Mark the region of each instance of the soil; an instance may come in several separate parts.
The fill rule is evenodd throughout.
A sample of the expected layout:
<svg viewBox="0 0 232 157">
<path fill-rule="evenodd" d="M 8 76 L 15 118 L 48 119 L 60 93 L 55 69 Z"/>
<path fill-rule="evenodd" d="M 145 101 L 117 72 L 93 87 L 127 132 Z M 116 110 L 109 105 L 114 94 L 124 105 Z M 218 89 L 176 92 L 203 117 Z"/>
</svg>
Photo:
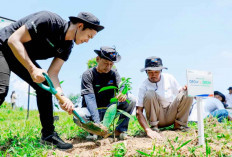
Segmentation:
<svg viewBox="0 0 232 157">
<path fill-rule="evenodd" d="M 184 141 L 193 140 L 176 152 L 187 157 L 191 155 L 188 147 L 193 148 L 198 146 L 198 137 L 197 130 L 191 128 L 190 131 L 186 132 L 166 130 L 160 132 L 162 139 L 160 140 L 153 140 L 147 137 L 143 132 L 139 135 L 134 137 L 130 137 L 129 139 L 121 141 L 115 141 L 111 138 L 101 139 L 94 142 L 76 138 L 71 140 L 66 140 L 66 142 L 72 143 L 73 147 L 71 150 L 63 151 L 55 149 L 49 152 L 48 156 L 62 156 L 75 157 L 73 156 L 87 157 L 100 156 L 98 157 L 107 156 L 112 156 L 112 151 L 115 145 L 119 143 L 124 143 L 126 147 L 126 152 L 125 156 L 142 156 L 135 150 L 139 150 L 149 154 L 152 150 L 155 143 L 156 150 L 161 148 L 161 152 L 165 149 L 166 152 L 172 152 L 173 148 L 171 147 L 171 143 L 175 149 L 179 147 Z M 212 141 L 209 144 L 212 153 L 212 149 L 218 151 L 222 150 L 225 155 L 232 155 L 232 143 L 228 143 L 225 145 L 221 145 L 224 139 L 216 140 L 210 137 L 208 139 Z M 218 133 L 226 131 L 220 126 L 222 125 L 214 119 L 210 118 L 207 122 L 209 126 L 213 124 L 218 125 L 211 131 Z M 205 155 L 206 146 L 198 148 L 195 152 L 197 156 L 201 152 Z M 177 140 L 179 142 L 173 142 Z"/>
</svg>

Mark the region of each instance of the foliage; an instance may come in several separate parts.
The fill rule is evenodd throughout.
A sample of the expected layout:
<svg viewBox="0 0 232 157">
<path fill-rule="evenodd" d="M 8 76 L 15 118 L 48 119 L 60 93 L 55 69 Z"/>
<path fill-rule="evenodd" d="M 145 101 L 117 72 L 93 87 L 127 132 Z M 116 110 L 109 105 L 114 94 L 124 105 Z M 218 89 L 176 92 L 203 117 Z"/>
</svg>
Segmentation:
<svg viewBox="0 0 232 157">
<path fill-rule="evenodd" d="M 133 83 L 129 80 L 132 78 L 128 78 L 122 77 L 121 81 L 118 86 L 119 87 L 113 86 L 108 86 L 104 87 L 99 90 L 99 93 L 107 90 L 113 89 L 115 94 L 115 97 L 113 97 L 112 99 L 111 97 L 110 103 L 118 103 L 118 98 L 116 98 L 117 94 L 118 95 L 121 89 L 122 94 L 127 94 L 129 90 L 130 91 L 132 89 L 131 87 L 131 83 Z M 130 103 L 127 99 L 126 101 L 129 103 Z"/>
<path fill-rule="evenodd" d="M 79 103 L 81 99 L 81 98 L 80 94 L 71 94 L 69 95 L 68 96 L 68 97 L 72 102 L 74 105 Z"/>
<path fill-rule="evenodd" d="M 96 58 L 91 58 L 93 59 L 89 59 L 87 63 L 88 70 L 89 69 L 97 66 L 97 63 Z"/>
<path fill-rule="evenodd" d="M 41 133 L 40 135 L 41 127 L 38 111 L 32 110 L 30 112 L 30 119 L 26 120 L 27 111 L 21 108 L 11 109 L 10 103 L 5 102 L 0 108 L 0 128 L 1 132 L 0 137 L 0 156 L 59 156 L 56 151 L 50 146 L 40 144 Z M 232 122 L 226 120 L 222 123 L 218 123 L 215 119 L 206 118 L 205 122 L 205 139 L 206 143 L 205 147 L 197 145 L 197 123 L 189 123 L 189 127 L 194 130 L 192 131 L 184 133 L 180 132 L 178 137 L 174 136 L 169 138 L 170 143 L 165 139 L 160 143 L 156 140 L 150 148 L 139 150 L 149 155 L 153 152 L 153 156 L 232 156 L 232 131 L 231 133 L 232 126 Z M 70 140 L 76 138 L 83 138 L 88 134 L 74 123 L 73 122 L 72 116 L 68 116 L 66 112 L 57 112 L 55 113 L 60 116 L 60 120 L 55 122 L 56 131 L 58 132 L 62 139 Z M 134 136 L 139 136 L 143 131 L 135 116 L 132 116 L 129 123 L 128 134 Z M 131 152 L 133 148 L 126 148 L 125 144 L 119 145 L 116 144 L 111 150 L 112 155 L 117 155 L 117 151 L 122 157 L 124 153 Z M 146 156 L 138 153 L 132 156 Z M 185 144 L 188 140 L 192 140 L 190 143 Z"/>
<path fill-rule="evenodd" d="M 99 92 L 107 91 L 108 90 L 113 89 L 116 96 L 110 99 L 110 103 L 114 103 L 106 110 L 103 120 L 103 125 L 109 128 L 110 128 L 111 125 L 113 125 L 113 133 L 115 138 L 115 128 L 123 122 L 123 119 L 119 119 L 121 120 L 116 123 L 116 126 L 113 124 L 115 124 L 115 120 L 119 118 L 120 114 L 123 114 L 128 117 L 131 118 L 131 115 L 126 112 L 122 110 L 117 109 L 118 103 L 118 98 L 116 97 L 119 93 L 119 90 L 123 91 L 122 92 L 122 94 L 127 94 L 128 91 L 131 90 L 131 85 L 130 78 L 122 78 L 122 80 L 119 85 L 118 87 L 112 86 L 107 86 L 100 89 Z M 126 101 L 129 103 L 131 102 L 127 99 Z"/>
<path fill-rule="evenodd" d="M 96 58 L 91 58 L 93 59 L 89 59 L 87 63 L 87 68 L 89 69 L 97 66 L 98 62 L 97 64 Z M 114 64 L 112 68 L 115 69 L 116 69 L 116 67 Z"/>
<path fill-rule="evenodd" d="M 121 157 L 125 155 L 127 151 L 127 149 L 124 143 L 122 142 L 123 143 L 119 143 L 113 146 L 113 148 L 112 153 L 114 157 Z"/>
</svg>

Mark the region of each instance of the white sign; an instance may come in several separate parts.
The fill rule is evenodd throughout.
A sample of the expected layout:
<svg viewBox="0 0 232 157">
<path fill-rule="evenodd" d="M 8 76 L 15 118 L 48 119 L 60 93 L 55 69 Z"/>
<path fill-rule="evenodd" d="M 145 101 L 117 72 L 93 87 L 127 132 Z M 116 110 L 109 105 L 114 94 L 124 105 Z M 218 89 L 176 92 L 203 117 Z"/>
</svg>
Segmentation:
<svg viewBox="0 0 232 157">
<path fill-rule="evenodd" d="M 0 17 L 0 29 L 1 29 L 6 26 L 10 25 L 12 23 L 16 21 L 2 17 Z"/>
<path fill-rule="evenodd" d="M 200 71 L 194 70 L 187 70 L 187 78 L 188 92 L 188 96 L 195 97 L 197 97 L 197 111 L 198 127 L 199 145 L 203 145 L 205 144 L 204 137 L 204 131 L 203 112 L 204 108 L 202 102 L 202 97 L 214 96 L 213 95 L 213 77 L 211 72 Z"/>
<path fill-rule="evenodd" d="M 192 97 L 199 96 L 204 97 L 213 96 L 214 91 L 213 90 L 213 77 L 211 72 L 202 71 L 192 70 L 187 70 L 187 78 L 188 92 L 188 96 Z"/>
</svg>

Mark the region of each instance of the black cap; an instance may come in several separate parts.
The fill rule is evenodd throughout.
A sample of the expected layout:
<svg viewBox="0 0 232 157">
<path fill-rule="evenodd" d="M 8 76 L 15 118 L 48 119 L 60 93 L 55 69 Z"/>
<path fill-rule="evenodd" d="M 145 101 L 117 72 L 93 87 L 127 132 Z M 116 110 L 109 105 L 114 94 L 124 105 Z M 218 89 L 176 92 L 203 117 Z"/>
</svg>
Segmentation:
<svg viewBox="0 0 232 157">
<path fill-rule="evenodd" d="M 141 72 L 148 70 L 152 70 L 156 71 L 164 69 L 168 69 L 165 67 L 164 68 L 162 62 L 161 58 L 154 56 L 150 56 L 152 57 L 148 57 L 145 61 L 145 68 L 141 69 Z"/>
<path fill-rule="evenodd" d="M 98 32 L 104 29 L 104 28 L 105 27 L 100 25 L 100 21 L 97 17 L 92 14 L 88 12 L 80 12 L 77 17 L 71 16 L 69 17 L 70 21 L 74 23 L 81 22 L 86 22 L 94 27 L 92 28 L 94 29 Z"/>
<path fill-rule="evenodd" d="M 232 87 L 229 87 L 228 90 L 232 90 Z"/>
<path fill-rule="evenodd" d="M 220 95 L 218 96 L 222 97 L 222 102 L 225 102 L 225 98 L 226 100 L 225 95 L 218 91 L 214 91 L 214 95 Z"/>
<path fill-rule="evenodd" d="M 121 56 L 119 54 L 115 49 L 116 48 L 107 47 L 109 46 L 103 46 L 99 49 L 101 50 L 94 50 L 95 53 L 100 57 L 106 59 L 115 63 L 119 62 L 121 60 Z"/>
</svg>

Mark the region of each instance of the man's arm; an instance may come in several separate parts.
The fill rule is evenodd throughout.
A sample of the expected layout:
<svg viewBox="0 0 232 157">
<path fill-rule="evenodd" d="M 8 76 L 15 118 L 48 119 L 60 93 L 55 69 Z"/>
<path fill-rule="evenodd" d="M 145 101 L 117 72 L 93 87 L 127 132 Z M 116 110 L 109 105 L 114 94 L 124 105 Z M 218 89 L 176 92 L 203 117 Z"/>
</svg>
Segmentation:
<svg viewBox="0 0 232 157">
<path fill-rule="evenodd" d="M 86 101 L 87 108 L 89 111 L 94 122 L 96 123 L 100 123 L 100 118 L 99 113 L 97 107 L 96 99 L 94 94 L 86 94 L 85 96 L 84 94 L 85 103 Z"/>
<path fill-rule="evenodd" d="M 44 71 L 46 74 L 46 71 L 42 69 L 36 67 L 33 63 L 29 57 L 27 52 L 23 44 L 23 43 L 27 42 L 31 40 L 31 37 L 25 25 L 24 25 L 17 30 L 10 36 L 8 40 L 8 44 L 12 51 L 15 56 L 22 65 L 27 69 L 31 76 L 34 82 L 39 83 L 43 82 L 45 79 L 43 75 L 42 74 Z"/>
<path fill-rule="evenodd" d="M 51 79 L 53 83 L 55 88 L 60 95 L 62 96 L 65 101 L 65 103 L 64 104 L 60 104 L 61 108 L 66 111 L 70 114 L 71 114 L 74 109 L 74 104 L 66 97 L 65 96 L 63 93 L 62 89 L 59 83 L 59 80 L 58 75 L 62 66 L 64 62 L 62 59 L 58 58 L 54 58 L 48 70 L 48 74 Z"/>
<path fill-rule="evenodd" d="M 137 105 L 136 112 L 136 116 L 140 124 L 145 131 L 148 137 L 153 138 L 151 139 L 161 138 L 161 137 L 158 132 L 151 130 L 151 129 L 148 124 L 143 114 L 143 107 L 138 107 Z"/>
</svg>

